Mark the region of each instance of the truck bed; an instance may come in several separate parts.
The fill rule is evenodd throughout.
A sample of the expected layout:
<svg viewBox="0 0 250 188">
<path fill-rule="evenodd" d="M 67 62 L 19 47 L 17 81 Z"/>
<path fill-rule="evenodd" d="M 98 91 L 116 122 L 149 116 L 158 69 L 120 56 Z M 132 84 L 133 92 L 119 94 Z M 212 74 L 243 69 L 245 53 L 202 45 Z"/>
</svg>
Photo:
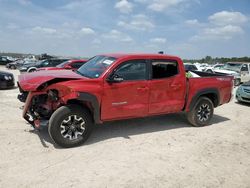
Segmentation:
<svg viewBox="0 0 250 188">
<path fill-rule="evenodd" d="M 228 103 L 232 97 L 231 92 L 233 85 L 233 76 L 228 76 L 221 74 L 210 73 L 197 71 L 191 71 L 196 74 L 200 76 L 201 77 L 195 77 L 187 78 L 187 96 L 186 111 L 188 111 L 192 101 L 199 97 L 203 92 L 211 91 L 216 94 L 218 95 L 218 101 L 215 107 L 225 103 Z"/>
</svg>

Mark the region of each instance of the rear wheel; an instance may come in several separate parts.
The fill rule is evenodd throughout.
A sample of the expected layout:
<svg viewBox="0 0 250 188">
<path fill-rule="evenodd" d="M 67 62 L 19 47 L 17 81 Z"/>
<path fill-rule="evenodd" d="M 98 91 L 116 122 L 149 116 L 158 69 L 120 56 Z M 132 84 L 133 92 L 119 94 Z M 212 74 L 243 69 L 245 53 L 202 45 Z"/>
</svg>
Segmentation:
<svg viewBox="0 0 250 188">
<path fill-rule="evenodd" d="M 187 114 L 187 118 L 190 123 L 194 126 L 198 127 L 208 125 L 213 115 L 214 110 L 214 106 L 212 102 L 209 98 L 205 97 L 200 97 L 202 98 L 199 98 L 194 106 Z"/>
<path fill-rule="evenodd" d="M 63 106 L 57 109 L 52 115 L 49 122 L 48 131 L 53 141 L 58 145 L 62 147 L 67 147 L 65 148 L 74 147 L 83 144 L 87 139 L 92 131 L 93 123 L 91 116 L 88 110 L 77 105 L 69 105 L 67 106 Z"/>
</svg>

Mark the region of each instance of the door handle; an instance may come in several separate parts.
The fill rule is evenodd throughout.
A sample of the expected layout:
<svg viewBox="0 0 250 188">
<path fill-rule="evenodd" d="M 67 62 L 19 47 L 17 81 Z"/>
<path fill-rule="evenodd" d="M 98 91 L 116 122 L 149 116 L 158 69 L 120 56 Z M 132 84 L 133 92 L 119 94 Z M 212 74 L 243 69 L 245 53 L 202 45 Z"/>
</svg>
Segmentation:
<svg viewBox="0 0 250 188">
<path fill-rule="evenodd" d="M 147 91 L 149 88 L 145 86 L 141 86 L 143 87 L 138 87 L 137 90 L 140 91 Z"/>
<path fill-rule="evenodd" d="M 175 89 L 176 90 L 180 88 L 181 86 L 181 84 L 171 84 L 171 88 Z"/>
</svg>

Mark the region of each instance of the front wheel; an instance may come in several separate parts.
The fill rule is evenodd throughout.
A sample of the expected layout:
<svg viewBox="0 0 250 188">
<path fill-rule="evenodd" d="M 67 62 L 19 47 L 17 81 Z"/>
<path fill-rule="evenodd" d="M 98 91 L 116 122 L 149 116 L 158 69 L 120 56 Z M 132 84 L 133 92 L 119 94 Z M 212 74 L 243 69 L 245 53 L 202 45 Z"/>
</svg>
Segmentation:
<svg viewBox="0 0 250 188">
<path fill-rule="evenodd" d="M 55 143 L 60 146 L 65 148 L 74 147 L 83 144 L 87 139 L 92 131 L 93 123 L 91 116 L 88 110 L 77 105 L 69 105 L 67 106 L 63 106 L 57 109 L 52 115 L 49 121 L 48 131 L 50 136 Z"/>
<path fill-rule="evenodd" d="M 187 114 L 187 118 L 190 123 L 194 126 L 199 127 L 207 125 L 210 121 L 213 115 L 214 110 L 214 106 L 212 102 L 209 98 L 205 97 L 200 97 L 202 98 L 199 98 L 194 106 Z"/>
</svg>

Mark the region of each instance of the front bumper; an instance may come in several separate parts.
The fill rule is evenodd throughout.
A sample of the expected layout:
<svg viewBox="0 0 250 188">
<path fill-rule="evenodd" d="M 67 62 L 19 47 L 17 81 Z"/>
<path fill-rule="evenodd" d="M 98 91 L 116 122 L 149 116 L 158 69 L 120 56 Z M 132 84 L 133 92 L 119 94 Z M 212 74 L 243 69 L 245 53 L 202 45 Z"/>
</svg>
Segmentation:
<svg viewBox="0 0 250 188">
<path fill-rule="evenodd" d="M 0 89 L 9 89 L 14 87 L 15 85 L 15 84 L 14 80 L 7 80 L 3 81 L 0 81 Z"/>
<path fill-rule="evenodd" d="M 236 92 L 236 99 L 239 101 L 243 102 L 250 103 L 250 93 L 248 93 L 241 90 L 243 89 L 238 89 Z"/>
</svg>

